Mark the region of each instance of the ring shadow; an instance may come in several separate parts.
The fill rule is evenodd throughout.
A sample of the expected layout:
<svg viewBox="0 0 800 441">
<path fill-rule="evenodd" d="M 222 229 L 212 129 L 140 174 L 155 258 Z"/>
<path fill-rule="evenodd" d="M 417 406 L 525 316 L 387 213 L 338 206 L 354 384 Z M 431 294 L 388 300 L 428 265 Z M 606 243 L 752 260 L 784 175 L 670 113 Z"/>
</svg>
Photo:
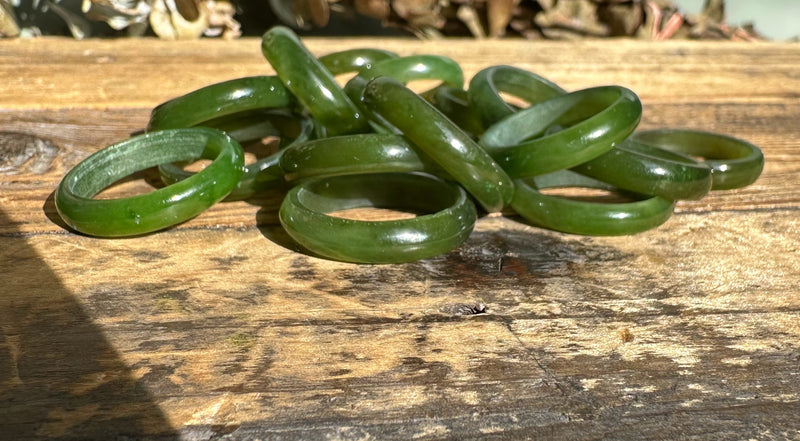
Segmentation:
<svg viewBox="0 0 800 441">
<path fill-rule="evenodd" d="M 256 224 L 259 231 L 264 237 L 277 245 L 282 247 L 290 251 L 307 255 L 313 257 L 320 257 L 295 241 L 281 225 L 279 217 L 280 206 L 286 193 L 287 189 L 280 189 L 263 194 L 254 199 L 248 200 L 248 202 L 259 207 L 256 213 Z"/>
<path fill-rule="evenodd" d="M 4 439 L 105 439 L 180 440 L 179 436 L 142 382 L 138 380 L 92 318 L 29 242 L 32 236 L 21 232 L 10 232 L 0 236 L 0 284 L 3 288 L 0 294 L 0 435 Z M 64 227 L 56 211 L 51 194 L 43 206 L 47 218 Z M 10 218 L 0 209 L 0 224 L 13 225 Z"/>
</svg>

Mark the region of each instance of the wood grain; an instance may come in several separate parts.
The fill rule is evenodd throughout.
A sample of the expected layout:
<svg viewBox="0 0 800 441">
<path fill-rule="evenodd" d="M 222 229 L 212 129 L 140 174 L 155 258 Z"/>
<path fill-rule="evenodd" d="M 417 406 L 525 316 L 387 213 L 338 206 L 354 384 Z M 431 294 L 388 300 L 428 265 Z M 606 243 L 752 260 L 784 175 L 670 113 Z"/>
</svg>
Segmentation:
<svg viewBox="0 0 800 441">
<path fill-rule="evenodd" d="M 0 41 L 0 213 L 0 439 L 461 439 L 800 439 L 800 192 L 796 184 L 800 178 L 800 52 L 795 44 L 762 43 L 594 41 L 579 42 L 362 40 L 308 40 L 315 54 L 357 46 L 380 46 L 403 54 L 436 53 L 454 57 L 469 77 L 484 66 L 505 63 L 533 70 L 571 89 L 611 83 L 630 87 L 643 98 L 643 128 L 690 126 L 746 138 L 763 148 L 767 161 L 763 177 L 746 189 L 716 193 L 700 201 L 679 203 L 675 216 L 658 229 L 630 237 L 592 238 L 547 232 L 508 218 L 483 218 L 465 245 L 444 256 L 404 265 L 352 265 L 301 255 L 275 222 L 275 204 L 224 203 L 173 229 L 144 237 L 110 240 L 90 238 L 66 232 L 53 206 L 51 193 L 65 172 L 88 154 L 142 129 L 154 104 L 216 81 L 269 72 L 257 40 L 170 42 L 151 40 L 74 41 L 47 38 Z"/>
</svg>

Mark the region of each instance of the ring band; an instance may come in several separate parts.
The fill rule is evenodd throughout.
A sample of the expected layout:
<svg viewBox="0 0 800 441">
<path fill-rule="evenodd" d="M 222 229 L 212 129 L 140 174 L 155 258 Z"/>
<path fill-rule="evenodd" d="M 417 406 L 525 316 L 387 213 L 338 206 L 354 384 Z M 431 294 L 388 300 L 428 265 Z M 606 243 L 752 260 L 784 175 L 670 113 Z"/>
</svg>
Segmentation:
<svg viewBox="0 0 800 441">
<path fill-rule="evenodd" d="M 476 109 L 485 128 L 516 112 L 518 109 L 508 103 L 499 93 L 503 92 L 518 97 L 530 104 L 534 104 L 566 93 L 566 91 L 554 83 L 532 72 L 511 66 L 505 65 L 496 65 L 484 69 L 475 74 L 469 83 L 468 92 L 470 107 Z"/>
<path fill-rule="evenodd" d="M 387 120 L 392 126 L 396 127 L 415 145 L 464 187 L 480 204 L 487 212 L 498 212 L 510 202 L 514 191 L 513 182 L 501 167 L 467 134 L 454 123 L 448 119 L 431 104 L 396 80 L 385 76 L 376 78 L 369 82 L 364 92 L 364 102 L 370 110 Z"/>
<path fill-rule="evenodd" d="M 312 179 L 291 189 L 282 203 L 279 214 L 280 222 L 291 237 L 311 252 L 330 259 L 360 263 L 403 263 L 431 257 L 456 249 L 470 234 L 477 218 L 475 207 L 461 187 L 428 175 L 397 173 L 384 174 L 361 174 Z M 368 206 L 382 208 L 409 209 L 426 213 L 413 218 L 384 221 L 355 220 L 329 216 L 329 212 Z"/>
<path fill-rule="evenodd" d="M 449 119 L 455 123 L 463 130 L 471 136 L 477 138 L 484 130 L 478 111 L 469 105 L 468 96 L 468 92 L 464 89 L 448 86 L 443 84 L 429 91 L 428 98 L 432 104 Z"/>
<path fill-rule="evenodd" d="M 277 76 L 255 76 L 231 80 L 210 85 L 162 103 L 153 109 L 146 131 L 151 132 L 158 130 L 192 127 L 213 119 L 252 110 L 268 108 L 285 108 L 293 105 L 293 97 Z"/>
<path fill-rule="evenodd" d="M 160 230 L 192 218 L 225 197 L 240 180 L 243 167 L 243 153 L 238 143 L 223 132 L 213 129 L 200 127 L 158 131 L 131 138 L 103 149 L 86 158 L 66 174 L 55 192 L 55 204 L 60 215 L 71 228 L 88 235 L 106 237 L 132 236 Z M 167 162 L 194 160 L 199 158 L 211 159 L 212 163 L 189 178 L 146 194 L 114 199 L 92 199 L 95 195 L 113 183 L 135 172 Z"/>
<path fill-rule="evenodd" d="M 512 178 L 531 177 L 573 167 L 590 160 L 608 151 L 616 144 L 626 139 L 639 123 L 642 113 L 641 102 L 634 92 L 620 86 L 603 86 L 578 91 L 558 96 L 523 109 L 489 127 L 479 141 L 489 153 Z M 554 133 L 545 132 L 552 126 L 567 127 Z"/>
<path fill-rule="evenodd" d="M 712 184 L 712 190 L 724 190 L 741 188 L 751 184 L 757 180 L 763 170 L 764 164 L 764 157 L 762 151 L 754 145 L 743 140 L 729 136 L 704 131 L 681 129 L 658 129 L 637 132 L 632 135 L 631 139 L 643 143 L 659 147 L 663 149 L 681 152 L 689 155 L 703 157 L 702 162 L 706 164 L 711 168 Z"/>
<path fill-rule="evenodd" d="M 642 196 L 634 202 L 620 203 L 611 203 L 589 202 L 542 194 L 538 190 L 543 188 L 576 187 L 595 188 L 607 190 L 614 188 L 606 184 L 566 170 L 525 180 L 519 179 L 515 180 L 516 191 L 511 205 L 512 209 L 530 223 L 537 226 L 553 230 L 572 234 L 606 236 L 634 234 L 654 228 L 664 223 L 671 215 L 676 202 L 657 196 Z"/>
<path fill-rule="evenodd" d="M 284 184 L 283 172 L 279 165 L 280 159 L 284 149 L 246 165 L 240 180 L 225 199 L 226 201 L 245 200 L 270 189 L 275 188 Z M 278 124 L 272 124 L 267 116 L 262 116 L 263 132 L 259 133 L 260 137 L 271 135 L 281 135 L 281 145 L 282 149 L 307 141 L 312 135 L 314 128 L 313 120 L 306 118 L 297 118 L 285 115 L 272 115 Z M 180 164 L 172 163 L 163 163 L 158 166 L 161 179 L 165 184 L 169 185 L 189 177 L 195 173 L 183 169 Z M 253 126 L 249 126 L 244 130 L 254 131 Z M 291 133 L 281 133 L 285 131 Z"/>
<path fill-rule="evenodd" d="M 403 136 L 388 134 L 358 134 L 324 138 L 294 145 L 284 150 L 280 162 L 286 181 L 290 182 L 315 177 L 365 173 L 412 172 L 425 172 L 436 175 L 444 174 L 441 168 L 425 155 L 418 153 L 416 148 Z"/>
<path fill-rule="evenodd" d="M 344 90 L 353 102 L 360 102 L 364 89 L 369 81 L 379 76 L 388 76 L 404 84 L 417 80 L 440 80 L 443 84 L 462 89 L 464 82 L 462 68 L 453 60 L 445 56 L 431 55 L 413 55 L 402 57 L 387 59 L 377 63 L 370 69 L 361 72 L 346 83 Z"/>
<path fill-rule="evenodd" d="M 371 69 L 363 71 L 349 80 L 345 85 L 344 90 L 351 100 L 364 109 L 364 113 L 367 114 L 375 131 L 389 133 L 396 133 L 400 131 L 383 118 L 364 107 L 362 100 L 364 91 L 369 81 L 379 76 L 386 76 L 394 79 L 404 84 L 417 80 L 439 80 L 444 85 L 459 88 L 463 87 L 464 80 L 461 68 L 457 63 L 448 57 L 433 55 L 413 55 L 403 57 L 388 59 L 375 64 Z M 434 92 L 435 88 L 421 94 L 424 98 Z"/>
<path fill-rule="evenodd" d="M 329 136 L 363 132 L 368 130 L 367 120 L 356 105 L 349 99 L 332 75 L 308 50 L 293 31 L 283 26 L 275 26 L 263 34 L 261 45 L 262 52 L 284 84 L 327 131 Z"/>
<path fill-rule="evenodd" d="M 627 139 L 610 151 L 590 161 L 575 167 L 571 170 L 610 184 L 618 188 L 647 195 L 656 195 L 673 200 L 699 200 L 710 191 L 712 184 L 712 172 L 708 166 L 695 160 L 689 156 Z"/>
<path fill-rule="evenodd" d="M 330 53 L 319 57 L 319 60 L 326 69 L 334 76 L 336 76 L 348 73 L 358 72 L 364 69 L 370 69 L 378 62 L 383 60 L 398 57 L 395 53 L 387 50 L 372 48 L 356 48 Z"/>
</svg>

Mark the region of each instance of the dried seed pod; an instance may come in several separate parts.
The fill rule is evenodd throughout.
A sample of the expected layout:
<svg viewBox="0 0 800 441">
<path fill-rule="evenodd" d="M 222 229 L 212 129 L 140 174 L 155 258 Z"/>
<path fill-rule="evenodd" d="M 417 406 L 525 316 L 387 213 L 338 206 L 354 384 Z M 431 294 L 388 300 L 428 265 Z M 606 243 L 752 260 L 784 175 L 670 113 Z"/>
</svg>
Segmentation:
<svg viewBox="0 0 800 441">
<path fill-rule="evenodd" d="M 487 16 L 489 32 L 488 31 L 490 37 L 500 37 L 504 35 L 509 24 L 513 16 L 515 9 L 519 3 L 519 0 L 493 0 L 487 2 Z"/>
<path fill-rule="evenodd" d="M 192 9 L 184 8 L 186 15 L 192 15 L 196 11 L 196 19 L 191 21 L 184 17 L 178 7 L 175 0 L 155 0 L 153 4 L 153 9 L 149 17 L 151 26 L 153 30 L 160 38 L 167 39 L 188 39 L 199 38 L 208 27 L 208 13 L 204 10 L 198 8 Z"/>
<path fill-rule="evenodd" d="M 357 13 L 369 17 L 382 20 L 388 19 L 391 13 L 391 8 L 389 0 L 354 0 L 354 6 Z"/>
<path fill-rule="evenodd" d="M 330 8 L 327 0 L 270 0 L 269 3 L 272 10 L 279 20 L 285 24 L 294 28 L 301 29 L 309 29 L 313 27 L 322 27 L 326 26 L 330 18 Z"/>
<path fill-rule="evenodd" d="M 0 38 L 7 37 L 17 37 L 20 33 L 20 29 L 17 23 L 13 8 L 6 0 L 0 0 Z"/>
<path fill-rule="evenodd" d="M 142 0 L 84 0 L 82 4 L 82 11 L 89 20 L 106 22 L 112 29 L 121 30 L 136 25 L 141 25 L 147 22 L 148 17 L 151 11 L 151 7 L 148 1 Z"/>
<path fill-rule="evenodd" d="M 235 8 L 229 1 L 214 1 L 208 0 L 199 4 L 199 8 L 204 8 L 208 13 L 208 27 L 204 32 L 204 36 L 211 37 L 215 37 L 220 36 L 226 39 L 233 39 L 241 36 L 241 24 L 233 18 L 236 12 Z"/>
</svg>

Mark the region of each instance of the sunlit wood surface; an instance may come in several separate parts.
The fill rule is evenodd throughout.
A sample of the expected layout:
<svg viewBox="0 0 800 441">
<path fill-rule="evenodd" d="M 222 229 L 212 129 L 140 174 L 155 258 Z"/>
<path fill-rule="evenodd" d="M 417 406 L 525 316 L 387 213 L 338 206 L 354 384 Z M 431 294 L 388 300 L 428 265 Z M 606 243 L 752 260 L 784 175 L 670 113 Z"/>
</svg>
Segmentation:
<svg viewBox="0 0 800 441">
<path fill-rule="evenodd" d="M 612 40 L 582 42 L 361 40 L 307 40 L 315 54 L 359 46 L 385 47 L 401 54 L 434 53 L 451 56 L 463 66 L 466 77 L 491 64 L 511 64 L 534 71 L 571 90 L 603 84 L 621 84 L 639 93 L 645 107 L 641 128 L 682 127 L 705 129 L 747 139 L 763 149 L 767 163 L 761 179 L 746 189 L 716 193 L 699 201 L 679 203 L 675 215 L 661 228 L 631 237 L 597 238 L 552 233 L 505 218 L 481 218 L 470 240 L 450 254 L 411 264 L 375 266 L 328 262 L 296 252 L 276 222 L 274 206 L 224 202 L 178 227 L 144 237 L 116 240 L 88 238 L 65 231 L 52 203 L 52 192 L 66 171 L 91 153 L 143 129 L 153 105 L 215 81 L 273 72 L 261 56 L 259 40 L 168 42 L 144 39 L 84 41 L 45 38 L 0 42 L 0 439 L 279 439 L 283 440 L 540 439 L 787 439 L 800 437 L 800 45 L 788 43 L 648 42 Z"/>
</svg>

